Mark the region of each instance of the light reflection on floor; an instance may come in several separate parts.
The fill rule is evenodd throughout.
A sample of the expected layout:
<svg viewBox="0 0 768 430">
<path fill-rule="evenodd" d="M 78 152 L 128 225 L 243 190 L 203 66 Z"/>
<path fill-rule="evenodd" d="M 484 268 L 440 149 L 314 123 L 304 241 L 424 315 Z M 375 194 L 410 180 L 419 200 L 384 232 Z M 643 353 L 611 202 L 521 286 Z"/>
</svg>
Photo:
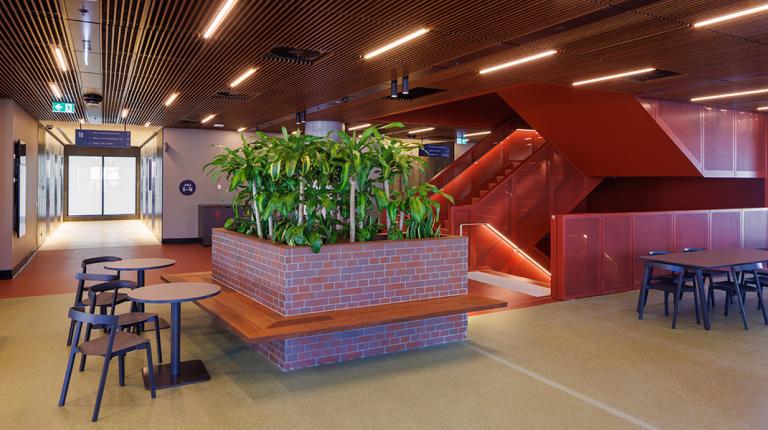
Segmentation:
<svg viewBox="0 0 768 430">
<path fill-rule="evenodd" d="M 48 238 L 40 250 L 73 249 L 108 247 L 135 246 L 160 245 L 160 243 L 155 237 L 144 225 L 141 220 L 117 220 L 115 221 L 87 221 L 65 222 Z"/>
</svg>

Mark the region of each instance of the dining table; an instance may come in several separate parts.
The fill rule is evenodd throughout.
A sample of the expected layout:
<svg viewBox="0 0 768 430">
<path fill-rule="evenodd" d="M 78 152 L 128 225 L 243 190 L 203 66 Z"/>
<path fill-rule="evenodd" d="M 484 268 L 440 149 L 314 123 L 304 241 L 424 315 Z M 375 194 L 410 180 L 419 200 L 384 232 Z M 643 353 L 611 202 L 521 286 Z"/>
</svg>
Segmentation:
<svg viewBox="0 0 768 430">
<path fill-rule="evenodd" d="M 652 268 L 649 263 L 653 262 L 667 264 L 682 267 L 691 272 L 695 273 L 695 283 L 701 303 L 696 304 L 701 308 L 705 329 L 709 330 L 711 326 L 708 306 L 705 305 L 705 296 L 703 274 L 709 270 L 721 270 L 741 265 L 768 262 L 768 251 L 759 249 L 733 248 L 724 248 L 690 252 L 683 252 L 649 256 L 641 256 L 640 259 L 645 261 L 644 275 L 643 280 L 649 278 Z"/>
<path fill-rule="evenodd" d="M 168 258 L 130 258 L 111 262 L 104 264 L 104 269 L 122 272 L 132 271 L 136 272 L 136 279 L 137 288 L 141 288 L 145 286 L 145 281 L 146 271 L 166 268 L 175 265 L 176 260 Z M 169 327 L 168 322 L 164 319 L 160 318 L 158 322 L 161 330 Z M 153 324 L 148 323 L 146 327 L 142 325 L 142 331 L 149 331 L 154 330 Z M 135 310 L 142 312 L 144 311 L 144 305 L 139 303 Z"/>
<path fill-rule="evenodd" d="M 206 381 L 211 378 L 202 360 L 195 360 L 181 361 L 181 303 L 202 300 L 219 294 L 221 289 L 218 285 L 199 282 L 176 282 L 151 285 L 131 290 L 128 294 L 128 298 L 132 301 L 143 304 L 171 304 L 171 363 L 154 365 L 154 374 L 157 388 L 166 388 Z M 145 388 L 150 389 L 148 369 L 144 367 L 143 372 Z"/>
</svg>

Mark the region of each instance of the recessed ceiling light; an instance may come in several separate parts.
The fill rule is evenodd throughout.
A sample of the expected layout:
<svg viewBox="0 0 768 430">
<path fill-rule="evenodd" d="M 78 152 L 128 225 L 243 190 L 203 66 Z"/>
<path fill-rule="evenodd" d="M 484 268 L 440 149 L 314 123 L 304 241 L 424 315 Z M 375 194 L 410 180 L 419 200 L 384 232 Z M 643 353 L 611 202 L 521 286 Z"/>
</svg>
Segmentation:
<svg viewBox="0 0 768 430">
<path fill-rule="evenodd" d="M 768 110 L 768 106 L 760 106 L 762 107 L 757 107 L 757 110 L 760 111 L 764 111 Z"/>
<path fill-rule="evenodd" d="M 693 27 L 702 27 L 746 16 L 762 12 L 768 11 L 768 3 L 763 5 L 754 7 L 738 11 L 728 14 L 719 16 L 709 19 L 701 21 L 694 23 Z"/>
<path fill-rule="evenodd" d="M 353 131 L 366 128 L 371 126 L 370 122 L 365 124 L 361 124 L 353 127 L 350 127 L 346 130 L 350 131 Z"/>
<path fill-rule="evenodd" d="M 207 39 L 211 37 L 218 27 L 220 26 L 224 19 L 231 10 L 236 2 L 236 0 L 226 0 L 224 4 L 220 7 L 216 15 L 212 21 L 211 21 L 203 35 L 203 38 Z"/>
<path fill-rule="evenodd" d="M 52 82 L 48 84 L 53 94 L 56 99 L 61 99 L 63 96 L 61 91 L 57 84 L 53 82 Z"/>
<path fill-rule="evenodd" d="M 435 127 L 428 127 L 426 128 L 414 130 L 410 130 L 409 129 L 408 134 L 415 134 L 435 130 Z"/>
<path fill-rule="evenodd" d="M 708 100 L 724 98 L 729 98 L 742 96 L 746 95 L 759 94 L 768 92 L 768 88 L 764 88 L 760 89 L 746 91 L 743 91 L 730 93 L 726 93 L 713 95 L 697 97 L 690 99 L 692 102 Z"/>
<path fill-rule="evenodd" d="M 368 53 L 363 56 L 364 59 L 370 59 L 381 54 L 397 47 L 412 40 L 421 36 L 429 32 L 430 30 L 426 28 L 421 28 L 421 29 L 400 38 L 375 50 Z"/>
<path fill-rule="evenodd" d="M 465 136 L 463 137 L 472 137 L 477 136 L 486 135 L 491 133 L 491 131 L 485 131 L 481 132 L 477 132 L 463 135 Z"/>
<path fill-rule="evenodd" d="M 219 128 L 223 128 L 224 126 L 224 124 L 222 123 L 216 123 L 212 125 L 214 126 L 212 127 Z"/>
<path fill-rule="evenodd" d="M 54 47 L 54 54 L 58 62 L 60 69 L 62 72 L 66 72 L 68 69 L 66 61 L 63 55 L 63 53 L 59 47 Z"/>
<path fill-rule="evenodd" d="M 166 107 L 170 106 L 177 98 L 179 95 L 179 93 L 175 92 L 168 96 L 168 97 L 164 103 Z"/>
<path fill-rule="evenodd" d="M 148 120 L 144 125 L 144 127 L 149 127 L 151 124 L 150 120 L 149 122 Z"/>
<path fill-rule="evenodd" d="M 211 114 L 205 117 L 205 118 L 201 120 L 201 123 L 205 123 L 209 121 L 215 117 L 217 115 L 215 114 Z"/>
<path fill-rule="evenodd" d="M 251 68 L 245 72 L 238 77 L 233 81 L 231 82 L 230 87 L 234 88 L 256 72 L 258 68 Z"/>
<path fill-rule="evenodd" d="M 237 129 L 237 132 L 244 132 L 246 129 L 246 127 L 241 127 Z"/>
<path fill-rule="evenodd" d="M 558 52 L 555 50 L 550 50 L 541 53 L 525 57 L 520 58 L 516 60 L 494 66 L 489 68 L 483 69 L 479 71 L 480 74 L 484 74 L 511 67 L 521 64 L 533 61 L 551 56 Z"/>
<path fill-rule="evenodd" d="M 83 118 L 82 117 L 79 121 L 80 124 L 84 124 L 85 123 L 85 119 Z"/>
<path fill-rule="evenodd" d="M 121 118 L 125 119 L 126 118 L 127 118 L 129 111 L 129 109 L 125 108 L 124 108 L 121 113 Z"/>
<path fill-rule="evenodd" d="M 572 85 L 577 86 L 589 84 L 602 81 L 616 79 L 624 77 L 636 75 L 651 72 L 657 70 L 654 68 L 645 68 L 641 69 L 635 70 L 599 77 L 581 81 L 573 82 Z"/>
</svg>

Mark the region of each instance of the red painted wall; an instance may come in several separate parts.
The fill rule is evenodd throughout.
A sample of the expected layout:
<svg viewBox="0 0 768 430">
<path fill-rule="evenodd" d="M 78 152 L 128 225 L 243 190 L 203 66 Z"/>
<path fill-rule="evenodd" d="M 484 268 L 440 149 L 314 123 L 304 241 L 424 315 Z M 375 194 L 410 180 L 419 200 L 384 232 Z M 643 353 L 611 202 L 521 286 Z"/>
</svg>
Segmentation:
<svg viewBox="0 0 768 430">
<path fill-rule="evenodd" d="M 765 180 L 757 178 L 689 178 L 661 177 L 659 178 L 605 178 L 599 186 L 594 189 L 577 210 L 579 212 L 625 212 L 739 208 L 764 206 L 764 196 Z"/>
</svg>

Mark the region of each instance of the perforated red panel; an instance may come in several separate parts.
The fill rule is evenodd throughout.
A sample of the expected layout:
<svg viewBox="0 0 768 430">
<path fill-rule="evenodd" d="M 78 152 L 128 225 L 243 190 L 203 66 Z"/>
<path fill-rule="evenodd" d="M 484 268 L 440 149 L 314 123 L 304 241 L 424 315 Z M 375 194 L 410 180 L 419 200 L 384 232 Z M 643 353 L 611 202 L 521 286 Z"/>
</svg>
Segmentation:
<svg viewBox="0 0 768 430">
<path fill-rule="evenodd" d="M 764 248 L 768 247 L 768 209 L 745 209 L 743 212 L 743 247 L 752 249 L 757 248 Z"/>
<path fill-rule="evenodd" d="M 729 210 L 711 211 L 710 240 L 710 249 L 727 248 L 736 248 L 741 247 L 741 210 Z"/>
<path fill-rule="evenodd" d="M 666 125 L 669 131 L 673 133 L 678 143 L 683 144 L 697 161 L 701 162 L 701 153 L 702 137 L 700 123 L 701 125 L 701 113 L 702 107 L 696 104 L 675 102 L 663 100 L 658 100 L 658 119 Z"/>
<path fill-rule="evenodd" d="M 685 248 L 709 248 L 709 211 L 688 211 L 684 212 L 678 212 L 674 214 L 675 226 L 675 234 L 673 252 L 680 252 Z"/>
<path fill-rule="evenodd" d="M 464 235 L 469 237 L 469 264 L 470 270 L 482 270 L 487 269 L 550 283 L 550 276 L 535 264 L 530 257 L 525 256 L 487 227 L 482 225 L 470 225 L 463 228 Z"/>
<path fill-rule="evenodd" d="M 599 179 L 588 177 L 575 167 L 573 163 L 557 148 L 553 146 L 552 150 L 551 175 L 551 197 L 552 213 L 557 214 L 570 213 L 574 206 L 586 197 L 593 188 L 599 183 Z"/>
<path fill-rule="evenodd" d="M 760 120 L 761 114 L 740 111 L 736 113 L 736 161 L 737 171 L 742 174 L 747 174 L 751 173 L 760 175 L 764 173 L 765 157 L 765 142 L 763 136 L 763 121 Z"/>
<path fill-rule="evenodd" d="M 600 267 L 601 244 L 600 235 L 600 216 L 586 217 L 575 216 L 565 219 L 563 231 L 563 253 L 559 257 L 563 259 L 564 269 L 563 274 L 568 298 L 572 298 L 599 295 L 601 290 Z"/>
<path fill-rule="evenodd" d="M 549 166 L 548 151 L 542 150 L 535 154 L 516 170 L 513 175 L 515 183 L 510 196 L 515 202 L 514 221 L 514 234 L 512 240 L 516 242 L 518 246 L 524 248 L 532 245 L 542 238 L 549 230 L 550 215 L 549 196 L 549 177 L 548 170 Z"/>
<path fill-rule="evenodd" d="M 704 139 L 704 167 L 705 171 L 714 172 L 734 172 L 734 114 L 733 110 L 710 107 L 705 107 L 703 111 Z"/>
<path fill-rule="evenodd" d="M 602 238 L 602 280 L 601 293 L 606 294 L 633 288 L 633 274 L 632 270 L 634 259 L 632 241 L 632 216 L 629 214 L 603 215 Z"/>
<path fill-rule="evenodd" d="M 633 229 L 634 253 L 636 256 L 647 255 L 649 251 L 656 250 L 660 250 L 673 251 L 673 212 L 662 212 L 660 213 L 635 213 L 633 217 Z M 634 261 L 634 282 L 639 285 L 642 280 L 643 264 L 639 261 Z"/>
</svg>

